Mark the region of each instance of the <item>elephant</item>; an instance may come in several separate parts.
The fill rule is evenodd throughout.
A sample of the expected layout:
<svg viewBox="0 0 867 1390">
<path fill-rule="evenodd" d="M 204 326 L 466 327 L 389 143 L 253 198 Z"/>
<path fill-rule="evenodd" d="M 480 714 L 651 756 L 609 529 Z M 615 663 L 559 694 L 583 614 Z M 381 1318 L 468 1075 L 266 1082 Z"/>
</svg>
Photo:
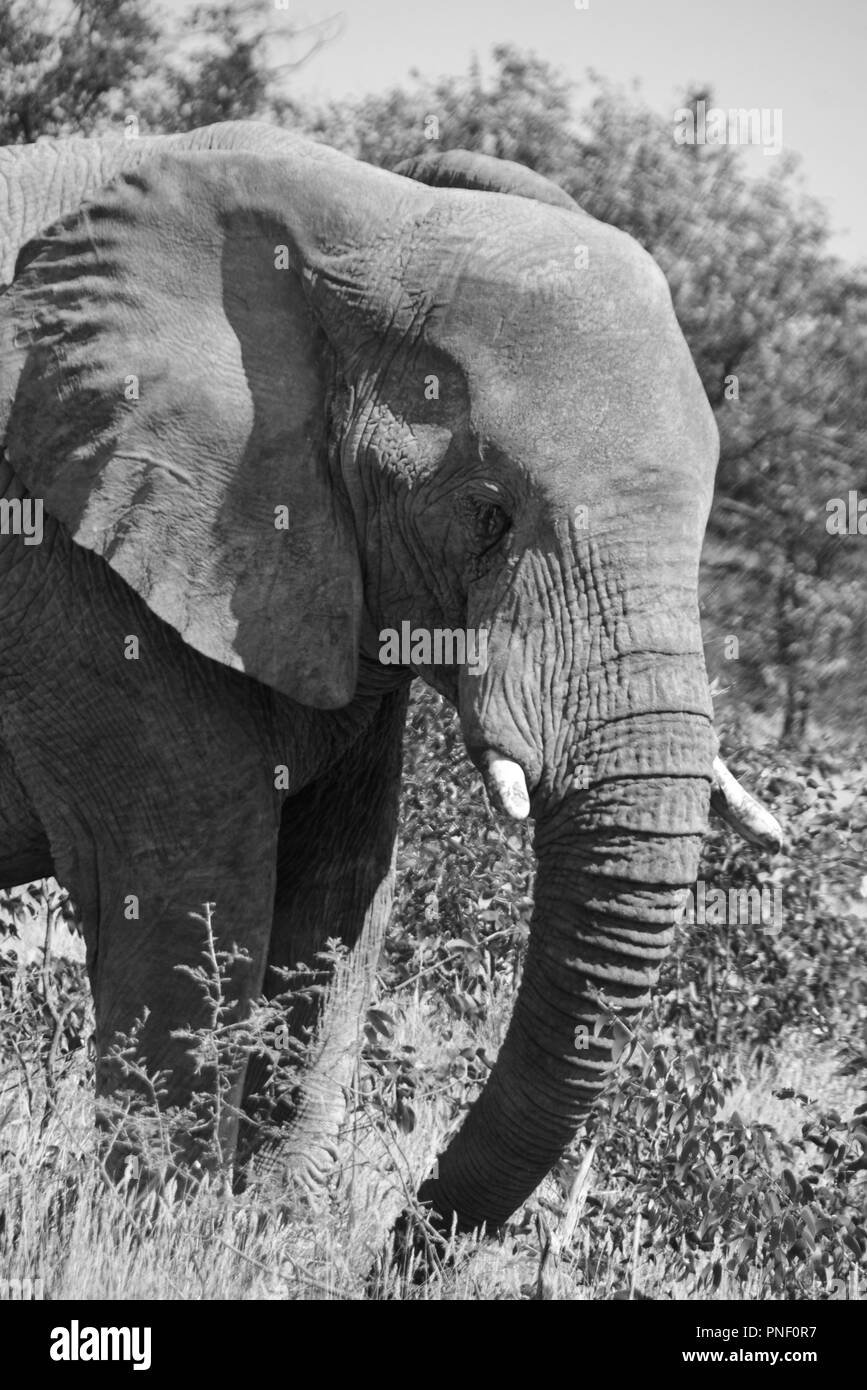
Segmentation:
<svg viewBox="0 0 867 1390">
<path fill-rule="evenodd" d="M 436 1220 L 464 1229 L 501 1225 L 564 1154 L 612 1068 L 611 1010 L 628 1019 L 646 1004 L 696 872 L 711 804 L 752 841 L 775 849 L 780 827 L 720 763 L 701 640 L 696 578 L 719 450 L 717 428 L 658 266 L 630 236 L 587 215 L 559 186 L 515 164 L 465 152 L 433 154 L 386 172 L 283 129 L 242 121 L 166 137 L 70 139 L 0 150 L 0 831 L 0 885 L 53 873 L 73 895 L 82 918 L 96 1018 L 97 1096 L 108 1100 L 121 1082 L 112 1041 L 137 1023 L 147 1063 L 167 1076 L 166 1103 L 185 1102 L 197 1078 L 184 1028 L 201 1025 L 205 1006 L 185 967 L 201 963 L 201 904 L 213 903 L 216 946 L 234 955 L 230 999 L 238 1017 L 275 988 L 275 969 L 309 961 L 335 936 L 346 946 L 346 978 L 323 1013 L 291 1018 L 292 1028 L 319 1026 L 309 1071 L 266 1170 L 318 1186 L 327 1174 L 343 1113 L 340 1087 L 391 908 L 404 724 L 410 683 L 418 675 L 456 707 L 466 750 L 499 814 L 532 821 L 538 873 L 527 953 L 509 1027 L 485 1087 L 417 1193 Z M 382 640 L 408 623 L 414 632 L 484 633 L 484 663 L 422 649 L 386 663 Z M 14 524 L 25 500 L 43 508 L 42 543 L 29 543 Z M 251 1091 L 254 1062 L 232 1077 L 238 1108 Z M 237 1118 L 226 1115 L 224 1145 L 238 1144 Z"/>
</svg>

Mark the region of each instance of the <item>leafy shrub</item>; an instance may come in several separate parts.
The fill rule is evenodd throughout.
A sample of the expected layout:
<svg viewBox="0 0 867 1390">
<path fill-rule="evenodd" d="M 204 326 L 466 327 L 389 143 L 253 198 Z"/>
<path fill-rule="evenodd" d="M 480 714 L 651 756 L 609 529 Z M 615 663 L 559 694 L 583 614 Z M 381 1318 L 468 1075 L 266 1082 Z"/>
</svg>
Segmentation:
<svg viewBox="0 0 867 1390">
<path fill-rule="evenodd" d="M 623 1278 L 634 1252 L 633 1232 L 640 1231 L 639 1247 L 644 1264 L 657 1268 L 665 1283 L 691 1282 L 704 1297 L 719 1288 L 724 1279 L 741 1286 L 758 1277 L 767 1297 L 825 1298 L 867 1267 L 867 1235 L 864 1212 L 867 1131 L 863 1105 L 848 1123 L 800 1094 L 796 1099 L 805 1112 L 799 1140 L 787 1142 L 767 1123 L 747 1121 L 725 1106 L 735 1079 L 722 1062 L 660 1043 L 646 1050 L 637 1046 L 586 1127 L 595 1145 L 596 1190 L 587 1198 L 584 1235 L 588 1252 L 582 1273 L 589 1284 L 598 1281 L 601 1262 L 617 1265 Z"/>
<path fill-rule="evenodd" d="M 769 1043 L 794 1026 L 809 1029 L 816 1038 L 838 1039 L 867 1024 L 867 895 L 867 770 L 845 770 L 841 762 L 823 753 L 794 756 L 775 747 L 739 750 L 735 767 L 744 783 L 775 810 L 785 829 L 783 852 L 772 858 L 742 842 L 714 819 L 704 847 L 700 878 L 726 889 L 764 887 L 780 890 L 783 917 L 779 931 L 757 924 L 692 924 L 681 927 L 674 953 L 663 970 L 658 993 L 665 999 L 664 1024 L 689 1031 L 697 1045 L 765 1052 Z"/>
</svg>

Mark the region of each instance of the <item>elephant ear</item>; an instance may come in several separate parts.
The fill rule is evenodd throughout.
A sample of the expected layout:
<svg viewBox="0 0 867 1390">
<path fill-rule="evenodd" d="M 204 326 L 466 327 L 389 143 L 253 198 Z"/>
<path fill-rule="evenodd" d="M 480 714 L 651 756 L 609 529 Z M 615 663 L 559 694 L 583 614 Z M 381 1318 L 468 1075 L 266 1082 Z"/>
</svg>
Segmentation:
<svg viewBox="0 0 867 1390">
<path fill-rule="evenodd" d="M 313 707 L 343 706 L 354 695 L 362 608 L 362 579 L 350 513 L 330 480 L 326 395 L 334 358 L 314 310 L 309 225 L 317 216 L 340 241 L 339 218 L 328 224 L 334 174 L 327 160 L 273 159 L 211 152 L 158 155 L 24 249 L 17 276 L 0 303 L 0 426 L 12 467 L 79 544 L 96 552 L 196 650 Z"/>
<path fill-rule="evenodd" d="M 546 178 L 517 163 L 478 153 L 462 150 L 453 150 L 440 153 L 432 153 L 405 160 L 398 165 L 394 172 L 430 186 L 503 193 L 524 197 L 574 211 L 579 209 L 578 204 L 560 187 Z"/>
</svg>

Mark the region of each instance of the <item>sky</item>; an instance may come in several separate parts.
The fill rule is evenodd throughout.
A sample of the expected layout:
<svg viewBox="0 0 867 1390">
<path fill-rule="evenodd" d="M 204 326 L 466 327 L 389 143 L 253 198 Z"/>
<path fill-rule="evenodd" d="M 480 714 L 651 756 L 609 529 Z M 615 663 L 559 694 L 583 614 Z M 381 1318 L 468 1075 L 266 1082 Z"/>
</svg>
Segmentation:
<svg viewBox="0 0 867 1390">
<path fill-rule="evenodd" d="M 672 115 L 686 86 L 699 83 L 712 88 L 717 106 L 782 109 L 782 147 L 801 154 L 806 188 L 828 206 L 834 232 L 833 249 L 849 259 L 867 259 L 867 166 L 862 139 L 867 113 L 867 0 L 627 0 L 577 0 L 589 8 L 576 9 L 576 0 L 334 0 L 274 0 L 277 20 L 298 24 L 343 14 L 343 32 L 292 76 L 289 91 L 326 99 L 378 91 L 405 82 L 412 67 L 429 76 L 465 72 L 472 56 L 477 55 L 485 72 L 493 44 L 505 41 L 536 52 L 579 83 L 589 67 L 626 88 L 638 80 L 643 97 L 659 112 Z M 774 158 L 751 148 L 749 164 L 758 172 Z M 176 9 L 190 0 L 171 0 Z"/>
</svg>

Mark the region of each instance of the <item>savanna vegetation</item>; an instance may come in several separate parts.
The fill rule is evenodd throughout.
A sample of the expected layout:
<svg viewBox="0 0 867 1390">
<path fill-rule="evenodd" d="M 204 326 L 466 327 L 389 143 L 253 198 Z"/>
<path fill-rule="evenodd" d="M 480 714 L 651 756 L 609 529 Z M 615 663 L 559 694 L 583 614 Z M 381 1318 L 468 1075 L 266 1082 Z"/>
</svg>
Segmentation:
<svg viewBox="0 0 867 1390">
<path fill-rule="evenodd" d="M 503 1034 L 525 946 L 533 890 L 531 832 L 496 818 L 463 751 L 454 713 L 418 687 L 408 729 L 397 903 L 325 1209 L 290 1193 L 280 1204 L 211 1177 L 183 1202 L 107 1182 L 94 1139 L 90 1004 L 83 963 L 34 951 L 0 963 L 0 1278 L 41 1280 L 46 1297 L 589 1299 L 609 1297 L 863 1299 L 867 1274 L 867 744 L 859 717 L 867 687 L 867 541 L 827 530 L 828 502 L 867 490 L 864 468 L 867 271 L 834 258 L 825 213 L 803 193 L 795 158 L 781 153 L 757 179 L 732 147 L 675 147 L 670 122 L 591 74 L 577 91 L 533 55 L 496 48 L 487 78 L 478 70 L 312 111 L 292 100 L 291 67 L 275 62 L 275 12 L 263 6 L 202 6 L 181 37 L 125 0 L 69 0 L 64 16 L 15 0 L 0 16 L 0 140 L 138 126 L 142 133 L 255 115 L 293 126 L 385 167 L 429 148 L 467 147 L 523 162 L 560 183 L 591 212 L 632 232 L 659 260 L 720 426 L 722 456 L 705 553 L 702 606 L 720 735 L 729 765 L 784 823 L 785 849 L 772 859 L 713 824 L 699 878 L 707 889 L 764 889 L 775 909 L 758 921 L 685 923 L 639 1034 L 619 1030 L 618 1072 L 574 1148 L 495 1242 L 459 1237 L 423 1283 L 383 1253 L 390 1227 L 483 1082 Z M 220 961 L 208 953 L 209 908 L 202 904 L 202 987 L 214 999 L 213 1030 L 191 1040 L 222 1077 L 239 1050 L 269 1048 L 288 1085 L 302 1059 L 284 1049 L 277 1013 L 264 1008 L 240 1028 L 220 1012 Z M 25 937 L 73 910 L 50 883 L 0 895 L 0 931 Z M 169 1163 L 173 1128 L 191 1117 L 166 1115 L 145 1136 L 156 1167 Z M 327 29 L 297 34 L 294 62 L 329 37 Z M 199 1108 L 227 1104 L 219 1083 Z M 286 981 L 287 994 L 312 987 L 304 977 Z"/>
</svg>

